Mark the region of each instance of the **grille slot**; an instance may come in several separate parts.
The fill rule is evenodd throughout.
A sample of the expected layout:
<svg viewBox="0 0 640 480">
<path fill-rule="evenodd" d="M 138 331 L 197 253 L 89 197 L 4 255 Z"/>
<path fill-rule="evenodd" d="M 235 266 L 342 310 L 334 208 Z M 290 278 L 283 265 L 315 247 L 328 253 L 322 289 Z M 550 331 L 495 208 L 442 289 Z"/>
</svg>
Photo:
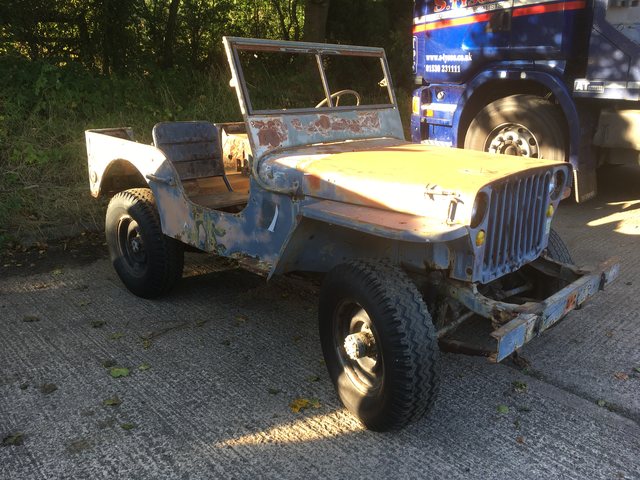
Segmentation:
<svg viewBox="0 0 640 480">
<path fill-rule="evenodd" d="M 516 269 L 538 257 L 541 252 L 544 235 L 545 216 L 549 197 L 549 186 L 552 174 L 549 170 L 525 177 L 512 178 L 500 183 L 493 184 L 491 195 L 481 278 L 481 283 L 486 283 Z"/>
</svg>

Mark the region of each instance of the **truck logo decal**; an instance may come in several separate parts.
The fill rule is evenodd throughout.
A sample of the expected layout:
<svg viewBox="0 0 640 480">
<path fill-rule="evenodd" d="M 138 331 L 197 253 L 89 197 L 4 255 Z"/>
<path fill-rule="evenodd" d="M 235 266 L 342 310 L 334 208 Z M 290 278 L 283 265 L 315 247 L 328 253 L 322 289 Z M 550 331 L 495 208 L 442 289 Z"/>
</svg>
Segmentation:
<svg viewBox="0 0 640 480">
<path fill-rule="evenodd" d="M 433 14 L 414 18 L 413 34 L 417 33 L 445 28 L 490 21 L 491 12 L 511 9 L 511 2 L 487 2 L 483 0 L 434 0 Z M 578 0 L 566 2 L 551 3 L 547 0 L 532 2 L 519 2 L 524 5 L 512 8 L 512 17 L 519 17 L 538 14 L 584 9 L 586 5 L 586 0 Z"/>
</svg>

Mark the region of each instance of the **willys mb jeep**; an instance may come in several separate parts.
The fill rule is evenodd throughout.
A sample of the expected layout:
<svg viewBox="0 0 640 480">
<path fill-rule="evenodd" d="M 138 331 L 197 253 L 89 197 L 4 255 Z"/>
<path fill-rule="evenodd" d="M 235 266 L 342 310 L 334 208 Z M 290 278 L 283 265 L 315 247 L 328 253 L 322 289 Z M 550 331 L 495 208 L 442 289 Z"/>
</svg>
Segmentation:
<svg viewBox="0 0 640 480">
<path fill-rule="evenodd" d="M 269 277 L 295 271 L 325 274 L 319 296 L 319 325 L 322 348 L 329 374 L 344 405 L 372 430 L 398 429 L 427 412 L 438 391 L 439 348 L 488 357 L 498 363 L 577 307 L 616 277 L 619 266 L 611 260 L 592 270 L 578 269 L 551 224 L 560 200 L 569 194 L 570 165 L 537 158 L 504 156 L 406 143 L 384 51 L 376 48 L 232 38 L 223 39 L 244 123 L 164 122 L 153 127 L 153 146 L 136 143 L 129 127 L 86 131 L 91 193 L 112 196 L 106 215 L 106 237 L 113 266 L 127 289 L 146 299 L 167 293 L 182 275 L 184 247 L 235 259 L 239 265 Z M 308 100 L 315 87 L 319 97 Z"/>
</svg>

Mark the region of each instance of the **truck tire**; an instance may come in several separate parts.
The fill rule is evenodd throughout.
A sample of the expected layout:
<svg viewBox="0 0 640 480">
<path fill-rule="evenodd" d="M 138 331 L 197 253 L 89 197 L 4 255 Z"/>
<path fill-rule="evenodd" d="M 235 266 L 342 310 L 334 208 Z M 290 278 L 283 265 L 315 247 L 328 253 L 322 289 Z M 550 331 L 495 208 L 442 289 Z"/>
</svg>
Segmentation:
<svg viewBox="0 0 640 480">
<path fill-rule="evenodd" d="M 564 263 L 568 264 L 573 265 L 574 263 L 567 246 L 558 233 L 553 229 L 550 230 L 548 245 L 546 250 L 547 254 L 551 259 Z"/>
<path fill-rule="evenodd" d="M 369 430 L 382 431 L 399 429 L 424 415 L 435 401 L 439 383 L 439 353 L 436 332 L 425 304 L 416 287 L 401 269 L 384 262 L 358 260 L 339 265 L 326 275 L 320 292 L 319 321 L 321 344 L 329 374 L 341 401 Z"/>
<path fill-rule="evenodd" d="M 472 121 L 467 130 L 463 148 L 503 154 L 560 161 L 568 159 L 565 121 L 559 108 L 542 98 L 531 95 L 520 94 L 499 99 L 485 106 Z"/>
<path fill-rule="evenodd" d="M 122 282 L 133 294 L 145 298 L 154 298 L 168 293 L 181 277 L 184 263 L 183 244 L 163 234 L 153 194 L 149 188 L 138 188 L 124 191 L 117 194 L 112 198 L 107 209 L 105 226 L 106 238 L 112 263 Z"/>
</svg>

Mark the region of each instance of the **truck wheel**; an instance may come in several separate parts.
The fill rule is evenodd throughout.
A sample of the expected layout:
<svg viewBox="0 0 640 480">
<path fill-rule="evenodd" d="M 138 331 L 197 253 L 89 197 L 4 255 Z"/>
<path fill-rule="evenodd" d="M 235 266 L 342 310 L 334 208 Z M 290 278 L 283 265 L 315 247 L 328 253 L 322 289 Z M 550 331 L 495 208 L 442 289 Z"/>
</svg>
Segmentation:
<svg viewBox="0 0 640 480">
<path fill-rule="evenodd" d="M 554 260 L 564 263 L 568 264 L 573 265 L 574 263 L 567 246 L 558 233 L 553 229 L 550 230 L 548 245 L 546 250 L 549 257 Z"/>
<path fill-rule="evenodd" d="M 179 242 L 163 234 L 153 194 L 147 187 L 122 191 L 112 198 L 107 209 L 105 226 L 106 238 L 112 263 L 121 280 L 132 293 L 143 298 L 154 298 L 167 293 L 181 277 L 184 263 L 184 254 L 182 246 Z"/>
<path fill-rule="evenodd" d="M 352 261 L 336 267 L 326 275 L 320 294 L 319 313 L 320 335 L 324 357 L 330 375 L 342 403 L 371 430 L 382 431 L 398 429 L 423 416 L 432 404 L 437 393 L 439 376 L 439 353 L 436 333 L 426 306 L 416 287 L 402 270 L 385 263 L 370 261 Z"/>
<path fill-rule="evenodd" d="M 466 133 L 464 144 L 465 149 L 481 150 L 486 152 L 551 160 L 565 161 L 567 157 L 566 137 L 564 120 L 560 110 L 553 104 L 537 96 L 520 94 L 499 99 L 484 107 L 470 124 Z"/>
</svg>

